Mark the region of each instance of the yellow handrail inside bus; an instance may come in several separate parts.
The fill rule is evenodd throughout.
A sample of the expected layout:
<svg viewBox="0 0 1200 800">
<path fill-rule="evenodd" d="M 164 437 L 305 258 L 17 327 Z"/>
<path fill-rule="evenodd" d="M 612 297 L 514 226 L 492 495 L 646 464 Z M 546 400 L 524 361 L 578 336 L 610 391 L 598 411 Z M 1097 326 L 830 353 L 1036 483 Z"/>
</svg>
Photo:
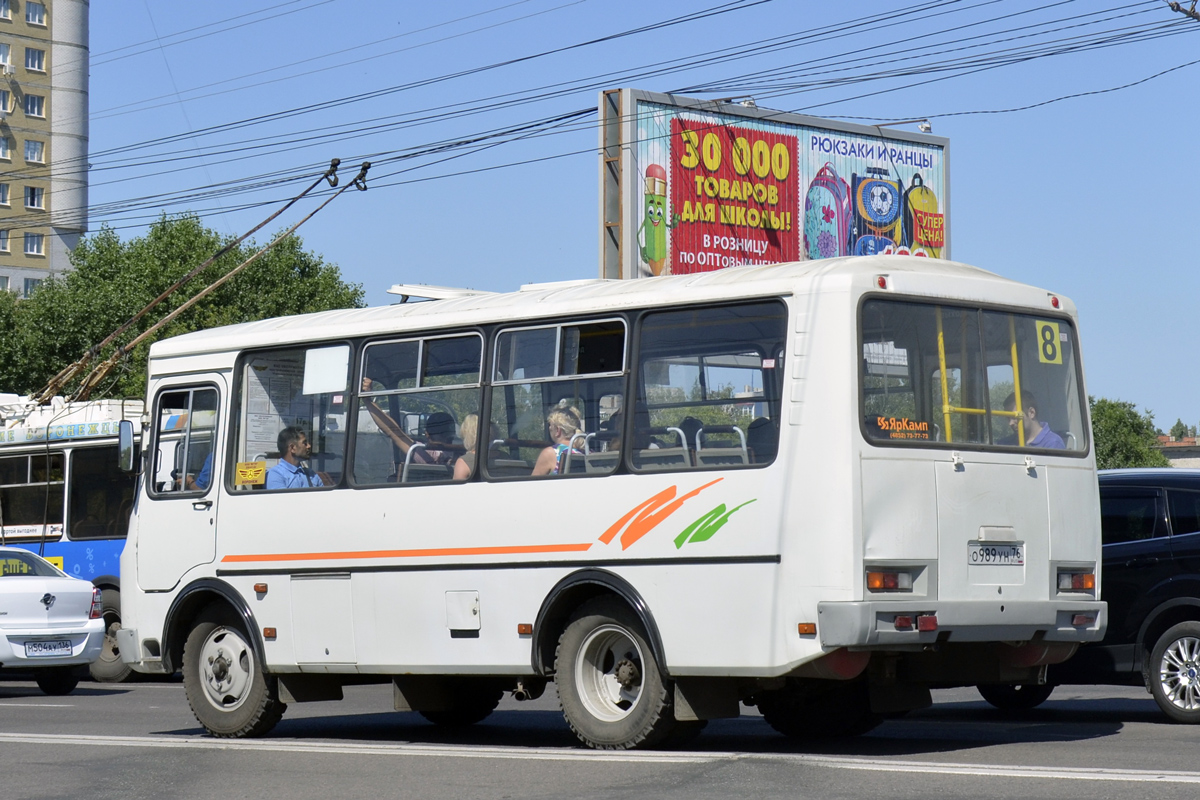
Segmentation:
<svg viewBox="0 0 1200 800">
<path fill-rule="evenodd" d="M 1018 445 L 1023 447 L 1025 443 L 1023 407 L 1021 394 L 1017 345 L 1015 330 L 1015 318 L 1010 313 L 1009 320 L 1011 357 L 1014 380 L 1014 410 L 1011 414 L 1017 418 Z M 1004 416 L 1008 416 L 1009 412 L 1004 412 Z"/>
<path fill-rule="evenodd" d="M 947 442 L 953 441 L 951 418 L 951 413 L 983 415 L 988 413 L 986 409 L 953 406 L 950 402 L 945 350 L 945 343 L 942 311 L 940 306 L 935 308 L 942 401 L 942 410 Z M 1014 391 L 1015 405 L 1013 411 L 992 409 L 991 413 L 998 416 L 1017 418 L 1018 442 L 1020 446 L 1025 446 L 1024 420 L 1019 377 L 1019 364 L 1014 316 L 1009 315 L 1009 323 L 1011 360 L 1014 377 Z M 966 365 L 965 342 L 965 329 L 961 336 L 963 342 L 962 363 Z M 959 391 L 966 391 L 963 386 Z"/>
</svg>

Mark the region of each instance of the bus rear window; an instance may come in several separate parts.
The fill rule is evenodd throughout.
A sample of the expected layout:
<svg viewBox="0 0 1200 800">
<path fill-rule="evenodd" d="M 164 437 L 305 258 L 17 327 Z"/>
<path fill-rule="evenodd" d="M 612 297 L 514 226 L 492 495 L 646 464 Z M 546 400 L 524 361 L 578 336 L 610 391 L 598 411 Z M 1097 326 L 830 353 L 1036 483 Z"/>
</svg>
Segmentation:
<svg viewBox="0 0 1200 800">
<path fill-rule="evenodd" d="M 1002 448 L 1086 451 L 1088 444 L 1078 380 L 1076 339 L 1072 323 L 1062 318 L 967 307 L 873 299 L 864 303 L 862 314 L 862 408 L 865 435 L 871 440 L 920 445 L 936 443 Z"/>
</svg>

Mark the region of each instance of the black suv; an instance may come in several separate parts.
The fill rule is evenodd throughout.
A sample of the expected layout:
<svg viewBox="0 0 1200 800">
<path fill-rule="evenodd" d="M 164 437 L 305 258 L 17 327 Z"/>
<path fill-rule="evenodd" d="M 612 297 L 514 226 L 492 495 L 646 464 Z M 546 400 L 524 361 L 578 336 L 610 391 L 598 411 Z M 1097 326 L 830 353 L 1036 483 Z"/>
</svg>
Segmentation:
<svg viewBox="0 0 1200 800">
<path fill-rule="evenodd" d="M 1085 645 L 1067 662 L 1049 667 L 1045 686 L 980 686 L 980 692 L 989 703 L 1004 709 L 1031 708 L 1045 700 L 1057 684 L 1102 684 L 1145 685 L 1163 711 L 1177 722 L 1200 723 L 1200 470 L 1165 468 L 1100 471 L 1099 476 L 1103 547 L 1101 598 L 1108 604 L 1108 623 L 1104 641 Z"/>
</svg>

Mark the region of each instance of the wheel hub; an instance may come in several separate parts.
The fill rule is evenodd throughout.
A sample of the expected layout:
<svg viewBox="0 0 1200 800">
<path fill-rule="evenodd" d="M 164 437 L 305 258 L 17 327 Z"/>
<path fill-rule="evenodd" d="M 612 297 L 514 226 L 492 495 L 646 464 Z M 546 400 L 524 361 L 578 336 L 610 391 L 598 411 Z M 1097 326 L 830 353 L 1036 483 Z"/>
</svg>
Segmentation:
<svg viewBox="0 0 1200 800">
<path fill-rule="evenodd" d="M 617 681 L 624 690 L 632 690 L 640 681 L 640 671 L 635 663 L 627 659 L 623 659 L 616 665 L 615 676 Z"/>
<path fill-rule="evenodd" d="M 1161 660 L 1159 676 L 1163 692 L 1167 700 L 1175 707 L 1185 711 L 1200 710 L 1200 640 L 1194 637 L 1184 636 L 1171 643 L 1164 652 Z"/>
<path fill-rule="evenodd" d="M 254 664 L 250 648 L 237 632 L 228 628 L 217 628 L 207 637 L 201 650 L 200 659 L 201 675 L 205 696 L 209 703 L 221 711 L 232 711 L 244 703 L 252 687 Z"/>
<path fill-rule="evenodd" d="M 642 655 L 638 644 L 624 627 L 616 625 L 604 625 L 591 632 L 580 645 L 575 666 L 575 681 L 583 704 L 591 715 L 606 722 L 618 721 L 628 716 L 638 704 L 643 689 Z"/>
</svg>

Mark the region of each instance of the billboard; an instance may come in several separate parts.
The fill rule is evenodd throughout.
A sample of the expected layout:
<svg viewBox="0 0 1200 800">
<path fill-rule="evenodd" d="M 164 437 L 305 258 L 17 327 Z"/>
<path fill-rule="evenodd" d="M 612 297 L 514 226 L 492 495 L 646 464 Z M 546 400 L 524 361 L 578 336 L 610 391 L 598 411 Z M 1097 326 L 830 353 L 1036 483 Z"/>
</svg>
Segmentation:
<svg viewBox="0 0 1200 800">
<path fill-rule="evenodd" d="M 762 264 L 852 255 L 891 254 L 949 257 L 948 201 L 948 139 L 931 135 L 844 123 L 718 101 L 705 101 L 625 89 L 603 92 L 600 105 L 601 229 L 600 277 L 631 278 L 702 272 L 745 264 Z"/>
</svg>

